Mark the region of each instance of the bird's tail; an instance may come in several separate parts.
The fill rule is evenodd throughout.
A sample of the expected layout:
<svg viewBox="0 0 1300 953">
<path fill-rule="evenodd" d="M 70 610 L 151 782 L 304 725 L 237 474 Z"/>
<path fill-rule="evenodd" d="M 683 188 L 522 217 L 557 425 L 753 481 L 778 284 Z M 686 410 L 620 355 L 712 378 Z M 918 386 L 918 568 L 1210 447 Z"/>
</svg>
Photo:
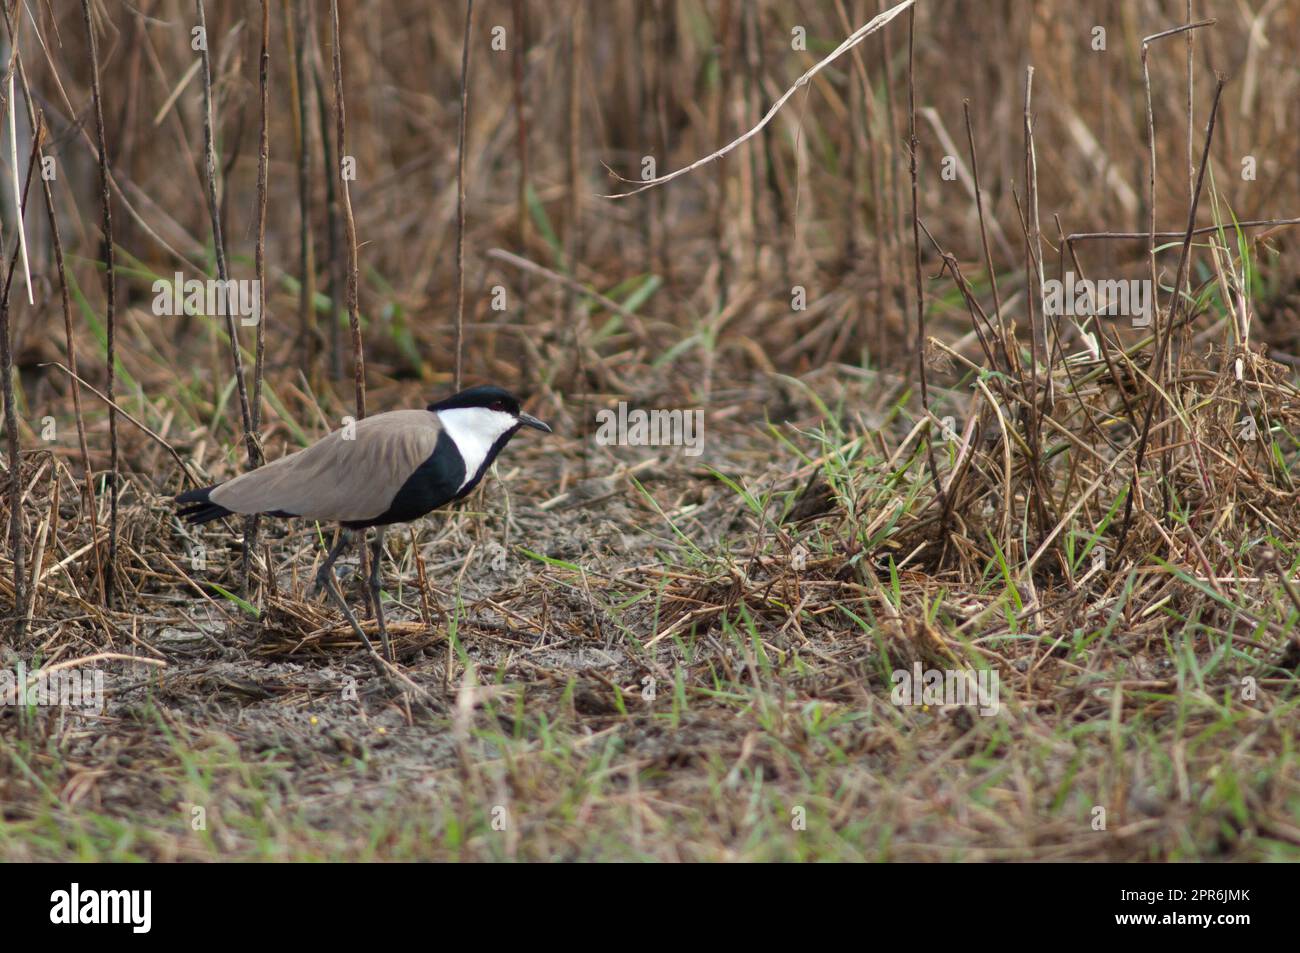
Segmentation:
<svg viewBox="0 0 1300 953">
<path fill-rule="evenodd" d="M 175 502 L 185 506 L 177 514 L 192 524 L 200 524 L 209 522 L 232 514 L 231 510 L 211 501 L 210 495 L 217 485 L 187 491 L 175 497 Z"/>
</svg>

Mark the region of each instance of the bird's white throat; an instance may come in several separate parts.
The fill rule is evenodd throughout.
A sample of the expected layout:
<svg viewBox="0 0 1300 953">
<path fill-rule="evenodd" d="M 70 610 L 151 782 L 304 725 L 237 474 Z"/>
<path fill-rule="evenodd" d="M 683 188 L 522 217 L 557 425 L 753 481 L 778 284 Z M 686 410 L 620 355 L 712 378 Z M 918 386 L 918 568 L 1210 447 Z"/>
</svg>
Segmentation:
<svg viewBox="0 0 1300 953">
<path fill-rule="evenodd" d="M 481 407 L 464 407 L 436 411 L 444 430 L 455 444 L 464 462 L 465 475 L 460 488 L 465 486 L 479 474 L 492 447 L 499 438 L 519 423 L 512 414 Z"/>
</svg>

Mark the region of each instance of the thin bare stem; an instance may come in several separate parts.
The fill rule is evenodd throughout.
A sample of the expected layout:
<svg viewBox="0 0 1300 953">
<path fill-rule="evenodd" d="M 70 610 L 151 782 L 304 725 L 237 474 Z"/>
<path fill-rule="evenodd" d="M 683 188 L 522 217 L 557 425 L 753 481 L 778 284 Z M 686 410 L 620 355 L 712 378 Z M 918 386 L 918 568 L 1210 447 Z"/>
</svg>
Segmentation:
<svg viewBox="0 0 1300 953">
<path fill-rule="evenodd" d="M 822 69 L 913 6 L 915 0 L 905 0 L 899 4 L 878 15 L 843 41 L 834 51 L 803 74 L 770 108 L 757 124 L 727 145 L 679 170 L 639 183 L 639 187 L 622 193 L 603 195 L 604 198 L 615 199 L 625 198 L 666 183 L 691 172 L 726 155 L 755 136 L 766 127 L 789 99 L 800 89 L 807 85 Z M 616 175 L 611 169 L 610 174 L 620 181 L 628 183 L 639 182 Z"/>
<path fill-rule="evenodd" d="M 1194 226 L 1216 122 L 1218 107 L 1224 85 L 1223 77 L 1218 77 L 1208 122 L 1196 187 L 1188 214 L 1188 221 L 1175 280 L 1173 286 L 1175 293 L 1170 307 L 1168 326 L 1165 334 L 1159 336 L 1156 353 L 1151 365 L 1156 372 L 1165 359 L 1165 351 L 1180 307 L 1184 306 L 1184 298 L 1176 292 L 1182 285 L 1189 260 Z M 1156 406 L 1160 402 L 1161 392 L 1158 387 L 1152 387 L 1136 451 L 1133 472 L 1125 502 L 1124 513 L 1116 551 L 1117 558 L 1123 551 L 1128 539 L 1134 497 L 1137 493 L 1139 480 Z"/>
<path fill-rule="evenodd" d="M 1182 238 L 1188 233 L 1184 230 L 1178 231 L 1140 232 L 1100 232 L 1074 233 L 1065 237 L 1067 242 L 1090 240 L 1132 240 L 1149 239 L 1153 234 L 1156 239 Z M 1242 229 L 1263 227 L 1276 228 L 1300 225 L 1300 218 L 1284 218 L 1280 219 L 1248 220 L 1233 222 L 1234 229 Z M 1196 228 L 1190 233 L 1194 236 L 1219 233 L 1222 229 L 1218 224 Z"/>
<path fill-rule="evenodd" d="M 519 172 L 517 181 L 516 238 L 518 250 L 522 254 L 527 253 L 529 236 L 529 218 L 527 194 L 529 180 L 528 115 L 525 94 L 525 81 L 527 29 L 523 0 L 512 0 L 513 36 L 512 57 L 512 84 L 516 118 L 517 134 L 516 138 Z M 529 280 L 526 272 L 521 278 L 517 313 L 521 324 L 526 322 Z"/>
<path fill-rule="evenodd" d="M 313 35 L 310 0 L 299 0 L 296 26 L 286 4 L 284 19 L 286 34 L 294 62 L 294 69 L 289 72 L 290 95 L 297 107 L 293 112 L 298 180 L 299 208 L 299 267 L 300 271 L 298 349 L 299 364 L 310 379 L 312 375 L 315 333 L 314 301 L 315 287 L 314 243 L 312 233 L 312 193 L 310 147 L 311 114 L 308 105 L 309 88 L 307 72 L 306 51 L 309 33 Z"/>
<path fill-rule="evenodd" d="M 68 367 L 59 362 L 50 362 L 39 366 L 44 367 L 48 366 L 56 368 L 67 374 L 88 391 L 157 443 L 169 453 L 189 479 L 193 486 L 203 486 L 202 482 L 183 457 L 157 433 L 137 419 L 88 382 L 74 374 Z"/>
<path fill-rule="evenodd" d="M 17 636 L 21 639 L 26 617 L 26 592 L 25 539 L 22 522 L 23 485 L 16 399 L 13 383 L 13 347 L 10 314 L 7 298 L 0 303 L 0 372 L 3 376 L 4 415 L 9 473 L 9 536 L 12 555 L 14 599 L 14 625 Z"/>
<path fill-rule="evenodd" d="M 260 117 L 258 163 L 257 204 L 257 234 L 255 246 L 255 274 L 257 285 L 256 347 L 249 441 L 250 467 L 256 468 L 264 462 L 260 439 L 261 405 L 265 358 L 266 260 L 265 253 L 269 156 L 269 41 L 270 27 L 269 0 L 262 0 L 262 27 L 259 63 Z M 248 592 L 252 563 L 251 554 L 257 550 L 260 518 L 254 514 L 247 522 L 243 552 L 241 587 L 244 593 Z"/>
<path fill-rule="evenodd" d="M 197 22 L 202 34 L 200 53 L 203 86 L 204 162 L 208 207 L 212 227 L 214 250 L 219 280 L 225 285 L 230 279 L 229 268 L 222 225 L 222 215 L 218 192 L 215 146 L 215 120 L 213 103 L 210 52 L 203 0 L 195 0 Z M 243 436 L 249 465 L 255 467 L 260 461 L 242 356 L 238 335 L 238 327 L 233 308 L 227 306 L 225 318 L 237 394 L 239 401 Z M 249 516 L 244 521 L 245 530 L 241 547 L 241 588 L 246 591 L 252 551 L 255 541 L 255 516 Z M 261 314 L 259 309 L 258 321 L 260 325 Z"/>
<path fill-rule="evenodd" d="M 963 107 L 971 161 L 971 166 L 977 212 L 979 222 L 982 247 L 994 303 L 994 317 L 1008 373 L 1016 371 L 1008 338 L 1008 332 L 1002 317 L 1002 308 L 996 273 L 993 262 L 986 223 L 979 173 L 978 153 L 976 149 L 970 112 L 970 102 L 967 98 L 963 103 Z"/>
<path fill-rule="evenodd" d="M 98 43 L 93 24 L 88 0 L 82 0 L 83 20 L 88 38 L 93 103 L 101 189 L 103 244 L 105 257 L 106 327 L 106 392 L 109 407 L 110 470 L 106 476 L 110 498 L 109 549 L 105 573 L 104 597 L 106 606 L 112 607 L 115 601 L 115 577 L 118 541 L 118 491 L 119 453 L 117 429 L 117 409 L 114 402 L 116 353 L 116 279 L 109 169 L 99 75 Z"/>
<path fill-rule="evenodd" d="M 204 101 L 204 159 L 208 209 L 211 221 L 218 278 L 225 284 L 230 278 L 219 204 L 215 149 L 215 120 L 213 107 L 211 65 L 203 0 L 195 0 L 196 16 L 203 38 L 200 50 L 201 55 Z M 257 449 L 253 436 L 252 418 L 243 365 L 242 351 L 238 339 L 238 327 L 233 308 L 226 308 L 226 321 L 237 392 L 239 398 L 244 441 L 250 463 L 257 458 Z"/>
<path fill-rule="evenodd" d="M 462 52 L 460 87 L 460 111 L 458 127 L 456 277 L 457 291 L 454 382 L 456 390 L 460 391 L 462 384 L 465 290 L 464 263 L 465 221 L 465 164 L 467 137 L 467 122 L 469 98 L 469 72 L 470 52 L 473 18 L 473 0 L 466 0 L 466 13 Z"/>
<path fill-rule="evenodd" d="M 269 83 L 270 55 L 269 50 L 270 28 L 269 0 L 262 0 L 262 29 L 259 62 L 260 116 L 257 192 L 257 234 L 255 246 L 255 273 L 258 284 L 257 324 L 253 398 L 251 410 L 252 434 L 255 438 L 251 449 L 257 454 L 251 465 L 259 466 L 264 458 L 257 438 L 261 421 L 261 403 L 265 357 L 266 284 L 266 228 L 268 201 L 269 150 Z"/>
<path fill-rule="evenodd" d="M 13 378 L 12 323 L 10 313 L 10 296 L 16 267 L 21 251 L 21 244 L 16 244 L 0 296 L 0 373 L 4 373 L 4 411 L 8 440 L 10 467 L 10 526 L 14 571 L 15 634 L 21 639 L 31 612 L 27 598 L 35 594 L 27 591 L 25 565 L 25 540 L 22 530 L 22 473 Z M 39 128 L 33 140 L 26 178 L 18 199 L 18 228 L 22 228 L 22 220 L 42 137 Z M 35 555 L 38 574 L 41 554 L 39 543 Z M 11 98 L 10 110 L 17 109 Z"/>
<path fill-rule="evenodd" d="M 41 179 L 54 256 L 55 268 L 59 282 L 68 364 L 75 376 L 77 366 L 75 338 L 62 242 L 49 179 L 43 174 Z M 98 539 L 98 520 L 93 475 L 91 467 L 82 406 L 80 384 L 74 376 L 71 387 L 85 495 L 84 511 L 89 517 L 93 539 Z M 29 123 L 34 138 L 42 140 L 37 160 L 43 168 L 45 163 L 43 118 L 37 113 L 31 93 L 22 55 L 16 55 L 15 66 L 26 104 Z M 90 547 L 95 569 L 95 579 L 101 600 L 104 596 L 104 577 L 98 545 Z M 1 5 L 12 42 L 14 25 L 9 9 Z"/>
<path fill-rule="evenodd" d="M 913 243 L 917 330 L 915 348 L 922 406 L 926 416 L 930 417 L 926 359 L 926 324 L 921 265 L 918 187 L 918 177 L 914 65 L 914 32 L 915 12 L 911 11 L 908 22 L 908 72 L 909 140 Z M 943 508 L 943 523 L 946 524 L 947 508 L 931 436 L 927 432 L 926 441 L 929 467 L 937 498 Z"/>
<path fill-rule="evenodd" d="M 7 96 L 8 104 L 7 113 L 9 132 L 9 153 L 13 190 L 13 196 L 18 242 L 24 274 L 28 303 L 34 304 L 30 267 L 25 225 L 22 214 L 19 181 L 19 168 L 17 150 L 17 110 L 14 85 L 18 52 L 18 36 L 16 31 L 10 30 L 11 52 L 7 78 Z"/>
<path fill-rule="evenodd" d="M 364 357 L 358 309 L 358 261 L 356 228 L 350 197 L 349 176 L 343 173 L 343 167 L 350 159 L 346 151 L 346 118 L 345 113 L 341 40 L 337 0 L 331 0 L 330 8 L 332 21 L 334 94 L 337 129 L 337 154 L 340 165 L 341 192 L 348 246 L 347 302 L 354 357 L 355 408 L 357 417 L 363 419 L 366 415 Z"/>
</svg>

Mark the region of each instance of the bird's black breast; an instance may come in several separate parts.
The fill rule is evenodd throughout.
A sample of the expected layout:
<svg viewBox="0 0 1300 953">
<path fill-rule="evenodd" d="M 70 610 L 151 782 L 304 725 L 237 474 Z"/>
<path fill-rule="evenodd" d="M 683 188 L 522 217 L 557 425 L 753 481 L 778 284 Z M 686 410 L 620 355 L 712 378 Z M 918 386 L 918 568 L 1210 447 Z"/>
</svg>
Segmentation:
<svg viewBox="0 0 1300 953">
<path fill-rule="evenodd" d="M 342 524 L 349 528 L 359 528 L 411 521 L 457 498 L 461 484 L 465 478 L 464 462 L 454 442 L 444 430 L 439 436 L 433 452 L 404 482 L 386 511 L 371 519 L 359 521 L 347 521 Z"/>
</svg>

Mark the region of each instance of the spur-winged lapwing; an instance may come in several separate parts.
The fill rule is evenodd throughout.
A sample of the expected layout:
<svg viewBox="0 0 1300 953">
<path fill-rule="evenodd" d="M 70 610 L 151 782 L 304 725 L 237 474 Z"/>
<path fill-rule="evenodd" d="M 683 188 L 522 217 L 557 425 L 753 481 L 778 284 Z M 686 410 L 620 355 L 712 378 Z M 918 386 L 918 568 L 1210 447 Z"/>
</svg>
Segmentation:
<svg viewBox="0 0 1300 953">
<path fill-rule="evenodd" d="M 483 386 L 468 389 L 421 410 L 398 410 L 364 418 L 349 428 L 336 430 L 313 445 L 220 484 L 188 491 L 174 498 L 187 506 L 178 513 L 192 523 L 203 523 L 233 514 L 261 514 L 340 523 L 342 532 L 317 573 L 314 592 L 326 589 L 368 649 L 374 650 L 338 588 L 333 565 L 350 540 L 351 531 L 377 527 L 371 555 L 370 591 L 386 657 L 392 659 L 380 599 L 380 565 L 385 529 L 390 524 L 411 521 L 472 492 L 496 456 L 519 428 L 526 426 L 550 433 L 549 425 L 520 410 L 519 400 L 499 387 Z"/>
</svg>

